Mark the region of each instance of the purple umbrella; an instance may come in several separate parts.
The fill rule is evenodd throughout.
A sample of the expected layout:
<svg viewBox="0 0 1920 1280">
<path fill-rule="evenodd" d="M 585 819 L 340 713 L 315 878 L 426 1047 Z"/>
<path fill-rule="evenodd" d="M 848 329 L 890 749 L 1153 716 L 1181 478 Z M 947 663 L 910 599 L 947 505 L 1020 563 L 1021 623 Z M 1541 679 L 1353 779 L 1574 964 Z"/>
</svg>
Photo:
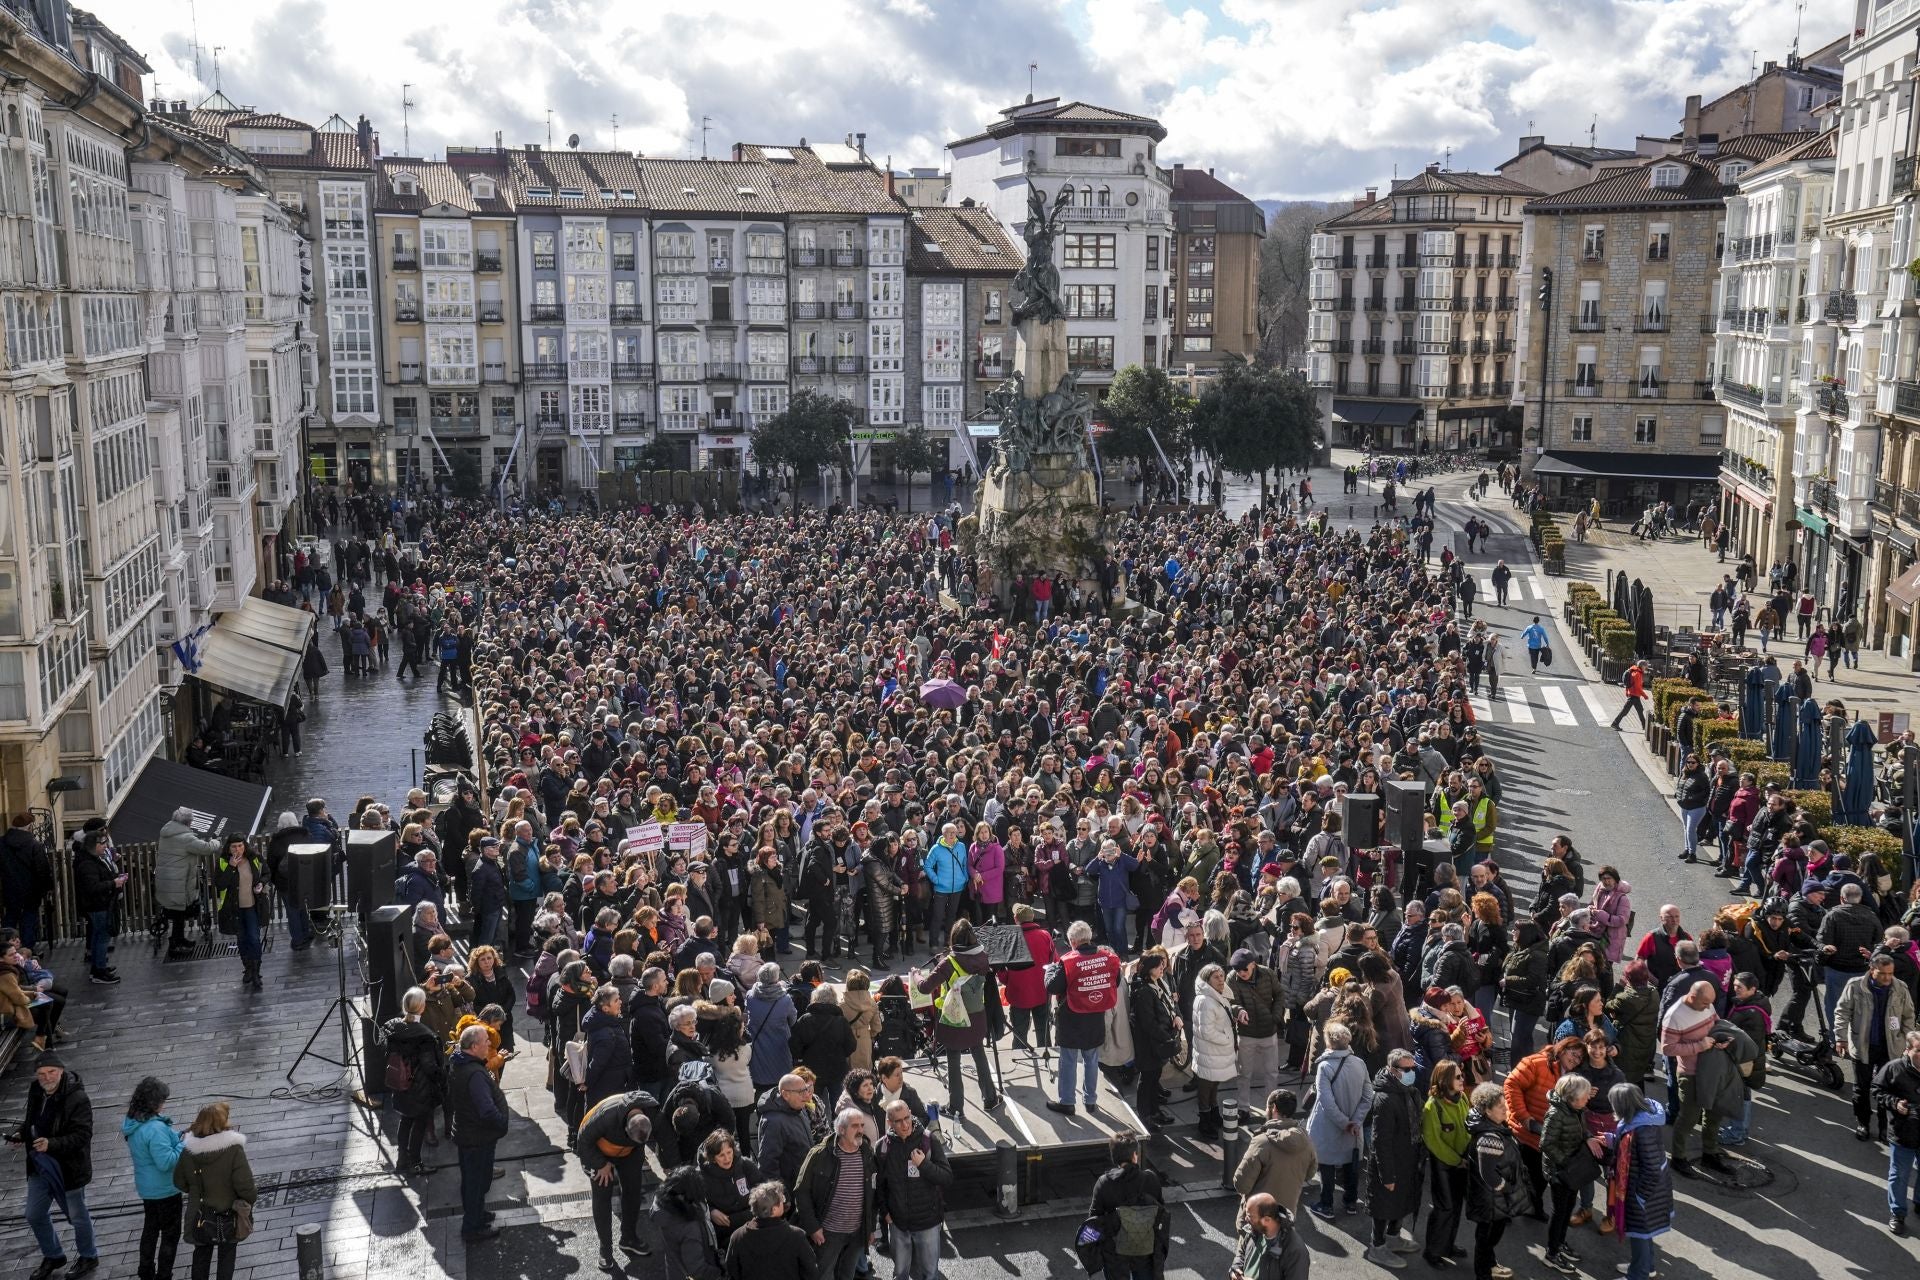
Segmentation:
<svg viewBox="0 0 1920 1280">
<path fill-rule="evenodd" d="M 967 691 L 951 679 L 938 678 L 922 683 L 919 687 L 920 698 L 926 705 L 941 709 L 957 709 L 967 701 Z"/>
</svg>

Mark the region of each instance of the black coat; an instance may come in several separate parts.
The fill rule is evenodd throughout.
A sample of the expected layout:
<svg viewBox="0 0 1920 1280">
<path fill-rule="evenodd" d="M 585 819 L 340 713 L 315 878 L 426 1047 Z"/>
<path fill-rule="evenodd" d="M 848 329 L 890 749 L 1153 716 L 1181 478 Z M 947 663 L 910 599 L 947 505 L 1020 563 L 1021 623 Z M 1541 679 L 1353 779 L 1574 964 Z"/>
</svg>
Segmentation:
<svg viewBox="0 0 1920 1280">
<path fill-rule="evenodd" d="M 416 1119 L 429 1116 L 441 1100 L 446 1078 L 446 1061 L 439 1036 L 422 1022 L 394 1018 L 383 1027 L 384 1052 L 388 1061 L 397 1057 L 411 1069 L 411 1087 L 403 1092 L 396 1091 L 391 1094 L 391 1104 L 399 1115 Z M 390 1063 L 383 1062 L 383 1072 Z"/>
<path fill-rule="evenodd" d="M 849 1023 L 837 1005 L 810 1003 L 791 1029 L 789 1044 L 795 1063 L 809 1067 L 814 1072 L 824 1096 L 837 1096 L 839 1084 L 847 1075 L 849 1058 L 857 1051 L 857 1045 Z"/>
<path fill-rule="evenodd" d="M 1469 1111 L 1468 1129 L 1471 1142 L 1465 1157 L 1469 1173 L 1468 1220 L 1478 1223 L 1501 1223 L 1530 1212 L 1534 1207 L 1534 1200 L 1524 1172 L 1518 1142 L 1506 1125 L 1494 1122 L 1477 1111 Z"/>
<path fill-rule="evenodd" d="M 9 910 L 36 911 L 41 901 L 53 888 L 55 881 L 51 860 L 45 848 L 28 828 L 13 827 L 0 838 L 0 900 Z"/>
<path fill-rule="evenodd" d="M 944 1223 L 945 1195 L 954 1177 L 945 1147 L 917 1123 L 911 1135 L 903 1140 L 889 1128 L 879 1143 L 875 1159 L 879 1199 L 878 1212 L 899 1228 L 915 1233 Z M 927 1153 L 915 1176 L 909 1176 L 912 1153 L 917 1150 Z"/>
<path fill-rule="evenodd" d="M 709 1216 L 701 1178 L 693 1169 L 684 1167 L 671 1173 L 656 1195 L 651 1217 L 662 1238 L 666 1280 L 720 1280 L 722 1274 L 715 1231 Z"/>
<path fill-rule="evenodd" d="M 807 1232 L 820 1230 L 832 1207 L 843 1161 L 857 1161 L 860 1167 L 862 1196 L 857 1234 L 863 1238 L 874 1232 L 875 1208 L 873 1189 L 874 1152 L 863 1136 L 856 1152 L 849 1154 L 840 1149 L 837 1136 L 830 1136 L 807 1153 L 791 1192 L 793 1219 Z"/>
<path fill-rule="evenodd" d="M 582 1028 L 586 1036 L 585 1104 L 589 1107 L 612 1094 L 623 1092 L 629 1087 L 632 1059 L 631 1045 L 624 1019 L 596 1008 L 583 1019 Z"/>
<path fill-rule="evenodd" d="M 83 912 L 107 911 L 112 909 L 117 891 L 114 881 L 116 875 L 113 869 L 95 853 L 85 850 L 76 850 L 72 859 L 72 869 L 76 906 Z"/>
<path fill-rule="evenodd" d="M 749 1190 L 765 1180 L 757 1164 L 736 1152 L 734 1164 L 730 1170 L 723 1170 L 704 1158 L 698 1166 L 708 1206 L 727 1215 L 734 1230 L 744 1225 L 750 1216 L 747 1194 L 740 1189 L 742 1182 Z"/>
<path fill-rule="evenodd" d="M 1128 1009 L 1131 1019 L 1136 1057 L 1164 1061 L 1176 1056 L 1180 1046 L 1180 1036 L 1174 1025 L 1172 1011 L 1151 980 L 1136 976 L 1128 986 Z"/>
<path fill-rule="evenodd" d="M 42 1137 L 48 1141 L 48 1153 L 57 1163 L 68 1191 L 84 1188 L 92 1180 L 91 1145 L 93 1134 L 93 1109 L 79 1074 L 69 1069 L 63 1072 L 59 1083 L 50 1095 L 43 1089 L 36 1075 L 28 1090 L 23 1122 L 10 1136 L 23 1144 L 26 1172 L 31 1173 L 35 1155 L 31 1144 Z"/>
<path fill-rule="evenodd" d="M 508 909 L 508 897 L 504 873 L 497 858 L 483 856 L 478 861 L 470 874 L 470 914 L 476 919 L 487 919 Z"/>
<path fill-rule="evenodd" d="M 1387 1220 L 1416 1217 L 1422 1201 L 1423 1175 L 1425 1167 L 1421 1116 L 1422 1100 L 1413 1087 L 1401 1083 L 1398 1073 L 1389 1066 L 1374 1075 L 1374 1096 L 1369 1120 L 1372 1136 L 1366 1183 L 1370 1214 Z"/>
<path fill-rule="evenodd" d="M 628 1011 L 632 1049 L 632 1074 L 637 1083 L 664 1082 L 667 1076 L 667 1061 L 671 1038 L 664 1002 L 658 997 L 639 993 L 635 996 Z"/>
<path fill-rule="evenodd" d="M 734 1233 L 730 1241 L 725 1263 L 725 1274 L 728 1280 L 816 1280 L 815 1250 L 804 1232 L 784 1218 L 756 1218 Z"/>
</svg>

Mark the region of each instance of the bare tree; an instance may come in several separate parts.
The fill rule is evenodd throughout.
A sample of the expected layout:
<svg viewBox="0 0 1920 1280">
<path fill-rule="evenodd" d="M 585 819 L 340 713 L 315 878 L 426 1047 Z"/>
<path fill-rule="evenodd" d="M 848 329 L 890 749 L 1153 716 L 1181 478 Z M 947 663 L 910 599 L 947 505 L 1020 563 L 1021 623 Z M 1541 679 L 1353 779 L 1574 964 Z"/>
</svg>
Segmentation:
<svg viewBox="0 0 1920 1280">
<path fill-rule="evenodd" d="M 1351 202 L 1329 203 L 1305 201 L 1285 203 L 1269 211 L 1266 237 L 1262 245 L 1257 316 L 1261 354 L 1279 368 L 1295 368 L 1304 362 L 1307 327 L 1310 237 L 1318 224 L 1352 207 Z"/>
</svg>

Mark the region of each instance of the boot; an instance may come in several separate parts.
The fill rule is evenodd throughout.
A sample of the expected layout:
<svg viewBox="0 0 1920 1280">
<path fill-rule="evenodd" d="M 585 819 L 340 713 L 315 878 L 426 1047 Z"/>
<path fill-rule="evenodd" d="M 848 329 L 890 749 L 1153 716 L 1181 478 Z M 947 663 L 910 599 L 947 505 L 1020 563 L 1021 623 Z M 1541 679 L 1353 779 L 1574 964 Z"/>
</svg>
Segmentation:
<svg viewBox="0 0 1920 1280">
<path fill-rule="evenodd" d="M 254 960 L 251 969 L 251 986 L 253 991 L 262 992 L 264 988 L 261 973 L 263 963 L 259 960 Z"/>
<path fill-rule="evenodd" d="M 1219 1137 L 1222 1132 L 1222 1123 L 1219 1108 L 1202 1109 L 1199 1114 L 1198 1137 L 1210 1139 Z"/>
</svg>

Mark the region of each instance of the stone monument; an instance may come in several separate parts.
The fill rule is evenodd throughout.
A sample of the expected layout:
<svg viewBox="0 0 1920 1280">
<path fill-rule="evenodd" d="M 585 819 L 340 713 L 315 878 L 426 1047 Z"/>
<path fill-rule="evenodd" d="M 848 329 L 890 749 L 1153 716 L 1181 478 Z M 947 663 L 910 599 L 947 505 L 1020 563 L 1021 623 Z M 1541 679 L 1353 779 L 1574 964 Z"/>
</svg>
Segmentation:
<svg viewBox="0 0 1920 1280">
<path fill-rule="evenodd" d="M 1026 263 L 1012 281 L 1011 298 L 1015 335 L 1011 376 L 987 395 L 986 404 L 1000 419 L 995 458 L 981 479 L 976 502 L 975 556 L 988 570 L 994 592 L 1005 602 L 1015 578 L 1040 573 L 1086 584 L 1090 598 L 1097 593 L 1096 565 L 1104 554 L 1103 512 L 1089 449 L 1089 431 L 1095 399 L 1077 387 L 1077 373 L 1069 368 L 1059 273 L 1053 259 L 1054 243 L 1072 194 L 1064 188 L 1050 210 L 1042 194 L 1029 182 L 1029 215 L 1025 226 Z"/>
</svg>

